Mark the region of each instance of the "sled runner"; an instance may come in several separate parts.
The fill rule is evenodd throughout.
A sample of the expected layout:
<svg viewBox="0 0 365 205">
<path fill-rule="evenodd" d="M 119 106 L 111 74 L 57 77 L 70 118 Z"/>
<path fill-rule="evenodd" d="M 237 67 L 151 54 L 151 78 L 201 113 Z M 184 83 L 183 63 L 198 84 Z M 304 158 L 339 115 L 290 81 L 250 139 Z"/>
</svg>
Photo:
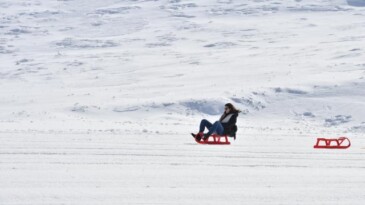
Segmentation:
<svg viewBox="0 0 365 205">
<path fill-rule="evenodd" d="M 215 134 L 214 134 L 210 136 L 205 140 L 199 140 L 201 141 L 196 140 L 197 143 L 201 144 L 205 144 L 222 145 L 229 145 L 230 143 L 228 139 L 228 136 L 226 135 L 222 135 L 222 136 Z"/>
<path fill-rule="evenodd" d="M 314 148 L 318 148 L 333 149 L 345 149 L 351 146 L 351 144 L 350 140 L 346 137 L 340 137 L 337 139 L 331 139 L 321 138 L 317 138 L 317 142 L 315 146 L 314 144 Z M 347 141 L 347 143 L 343 143 L 346 141 Z M 324 143 L 321 143 L 322 142 Z"/>
</svg>

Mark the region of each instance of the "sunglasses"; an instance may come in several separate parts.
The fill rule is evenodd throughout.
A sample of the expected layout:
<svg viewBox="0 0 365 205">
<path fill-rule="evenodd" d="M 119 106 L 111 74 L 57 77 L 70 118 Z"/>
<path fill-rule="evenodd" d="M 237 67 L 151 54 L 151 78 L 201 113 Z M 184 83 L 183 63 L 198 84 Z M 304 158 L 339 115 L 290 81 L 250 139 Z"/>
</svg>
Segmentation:
<svg viewBox="0 0 365 205">
<path fill-rule="evenodd" d="M 225 107 L 224 110 L 229 110 L 229 108 L 227 107 Z"/>
</svg>

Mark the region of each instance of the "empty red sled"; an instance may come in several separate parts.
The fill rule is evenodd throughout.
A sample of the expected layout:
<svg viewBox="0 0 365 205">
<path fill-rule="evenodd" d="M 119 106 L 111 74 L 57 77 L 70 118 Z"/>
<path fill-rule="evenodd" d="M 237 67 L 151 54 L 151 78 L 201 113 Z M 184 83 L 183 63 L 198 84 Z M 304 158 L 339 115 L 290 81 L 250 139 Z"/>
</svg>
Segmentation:
<svg viewBox="0 0 365 205">
<path fill-rule="evenodd" d="M 336 139 L 317 138 L 317 142 L 315 146 L 314 144 L 314 148 L 334 149 L 345 149 L 351 146 L 351 144 L 350 140 L 346 137 L 338 137 L 340 138 Z"/>
<path fill-rule="evenodd" d="M 198 141 L 196 140 L 197 143 L 202 144 L 206 144 L 223 145 L 229 145 L 230 143 L 228 139 L 227 135 L 219 136 L 221 135 L 214 134 L 210 136 L 205 140 Z"/>
</svg>

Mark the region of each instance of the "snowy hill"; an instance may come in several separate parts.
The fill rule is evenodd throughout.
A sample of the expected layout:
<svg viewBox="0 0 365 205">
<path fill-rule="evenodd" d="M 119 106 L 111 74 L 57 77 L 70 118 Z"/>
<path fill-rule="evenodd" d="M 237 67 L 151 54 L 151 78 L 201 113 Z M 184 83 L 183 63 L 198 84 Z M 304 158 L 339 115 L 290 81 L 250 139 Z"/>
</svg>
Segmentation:
<svg viewBox="0 0 365 205">
<path fill-rule="evenodd" d="M 181 0 L 65 0 L 51 1 L 1 0 L 0 5 L 0 138 L 2 142 L 0 168 L 0 204 L 136 204 L 140 203 L 165 204 L 212 204 L 237 203 L 311 204 L 318 198 L 318 204 L 361 204 L 365 199 L 360 190 L 365 188 L 364 176 L 365 88 L 365 0 L 295 0 L 285 1 L 263 0 L 201 0 L 197 1 Z M 238 120 L 238 138 L 229 148 L 196 146 L 187 134 L 197 131 L 200 119 L 218 120 L 226 102 L 231 102 L 243 111 Z M 312 149 L 316 137 L 335 137 L 344 135 L 349 136 L 353 143 L 351 150 L 343 152 L 317 152 Z M 326 191 L 339 191 L 348 190 L 344 195 L 335 197 Z M 349 175 L 354 176 L 342 184 L 336 179 Z M 207 173 L 207 182 L 199 178 L 200 172 Z M 38 192 L 30 189 L 39 180 Z M 201 199 L 198 193 L 189 193 L 200 190 L 205 198 Z M 49 174 L 34 172 L 41 168 Z M 216 195 L 214 187 L 219 187 L 220 194 Z M 328 180 L 318 180 L 328 174 Z M 64 192 L 59 189 L 74 187 Z M 14 191 L 24 191 L 24 195 Z M 101 180 L 92 181 L 89 177 Z"/>
<path fill-rule="evenodd" d="M 309 112 L 316 125 L 337 125 L 344 129 L 352 129 L 364 126 L 361 117 L 365 115 L 363 105 L 364 67 L 364 8 L 351 6 L 341 1 L 290 1 L 283 3 L 272 1 L 202 1 L 106 1 L 89 3 L 89 1 L 19 2 L 6 1 L 1 4 L 4 11 L 1 15 L 1 61 L 2 96 L 3 122 L 33 127 L 29 122 L 42 124 L 51 122 L 77 124 L 95 120 L 114 121 L 135 116 L 149 120 L 159 114 L 164 120 L 168 115 L 178 119 L 193 115 L 220 115 L 223 103 L 233 102 L 254 120 L 259 115 L 270 115 L 277 120 L 281 118 L 295 120 Z M 329 120 L 337 120 L 336 116 L 348 117 L 348 123 L 325 123 Z"/>
</svg>

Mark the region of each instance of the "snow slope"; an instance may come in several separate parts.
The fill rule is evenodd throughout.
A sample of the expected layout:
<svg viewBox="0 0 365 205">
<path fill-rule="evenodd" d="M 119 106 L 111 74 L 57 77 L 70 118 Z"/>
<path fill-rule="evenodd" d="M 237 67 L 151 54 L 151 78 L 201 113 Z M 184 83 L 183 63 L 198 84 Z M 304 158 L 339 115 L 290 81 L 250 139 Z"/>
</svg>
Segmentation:
<svg viewBox="0 0 365 205">
<path fill-rule="evenodd" d="M 0 182 L 0 204 L 262 204 L 362 204 L 365 200 L 364 190 L 365 112 L 365 3 L 361 0 L 311 0 L 305 1 L 239 0 L 106 0 L 102 1 L 70 0 L 47 1 L 1 0 L 0 5 Z M 200 119 L 217 120 L 226 102 L 231 102 L 243 111 L 238 120 L 238 139 L 230 146 L 218 147 L 196 145 L 189 136 L 189 132 L 196 132 Z M 312 150 L 316 137 L 335 137 L 346 135 L 353 141 L 349 150 Z"/>
</svg>

